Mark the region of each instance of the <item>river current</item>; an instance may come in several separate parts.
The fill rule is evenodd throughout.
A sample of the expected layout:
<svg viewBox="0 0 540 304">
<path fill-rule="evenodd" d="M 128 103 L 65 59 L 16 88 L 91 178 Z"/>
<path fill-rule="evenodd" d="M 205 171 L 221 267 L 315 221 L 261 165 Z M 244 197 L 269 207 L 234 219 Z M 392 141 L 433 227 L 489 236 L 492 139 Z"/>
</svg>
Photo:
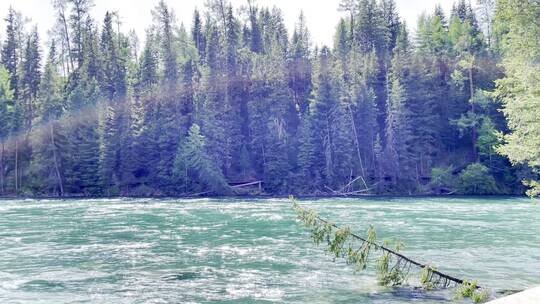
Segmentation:
<svg viewBox="0 0 540 304">
<path fill-rule="evenodd" d="M 454 303 L 452 291 L 424 292 L 410 287 L 391 289 L 378 287 L 373 269 L 355 275 L 353 268 L 338 260 L 334 261 L 324 250 L 313 245 L 306 230 L 296 221 L 289 199 L 105 199 L 97 200 L 0 200 L 0 303 L 284 303 Z M 474 279 L 493 290 L 520 290 L 540 285 L 540 207 L 526 198 L 401 198 L 349 199 L 337 198 L 302 200 L 301 205 L 317 209 L 322 216 L 340 225 L 350 225 L 355 232 L 364 233 L 370 224 L 376 228 L 379 238 L 399 240 L 405 244 L 404 254 L 454 276 Z"/>
</svg>

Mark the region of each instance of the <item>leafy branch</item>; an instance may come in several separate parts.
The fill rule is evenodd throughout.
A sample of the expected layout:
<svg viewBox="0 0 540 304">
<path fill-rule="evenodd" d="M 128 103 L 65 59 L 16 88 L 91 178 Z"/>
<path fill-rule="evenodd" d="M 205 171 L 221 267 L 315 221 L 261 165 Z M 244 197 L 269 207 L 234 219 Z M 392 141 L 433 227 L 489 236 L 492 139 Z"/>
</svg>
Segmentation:
<svg viewBox="0 0 540 304">
<path fill-rule="evenodd" d="M 404 245 L 400 242 L 396 242 L 393 249 L 389 248 L 392 244 L 388 241 L 384 241 L 382 245 L 377 243 L 377 238 L 375 230 L 371 225 L 363 237 L 353 233 L 350 227 L 341 228 L 334 224 L 319 217 L 315 210 L 304 208 L 291 197 L 297 217 L 311 232 L 311 238 L 317 246 L 326 243 L 328 252 L 335 258 L 343 258 L 348 265 L 353 265 L 356 272 L 364 271 L 367 267 L 373 253 L 379 254 L 376 260 L 377 281 L 379 285 L 393 287 L 406 285 L 412 265 L 420 269 L 420 283 L 425 290 L 431 290 L 458 286 L 456 298 L 471 298 L 476 303 L 484 302 L 489 297 L 489 293 L 475 282 L 459 279 L 438 271 L 436 267 L 419 263 L 399 253 Z"/>
</svg>

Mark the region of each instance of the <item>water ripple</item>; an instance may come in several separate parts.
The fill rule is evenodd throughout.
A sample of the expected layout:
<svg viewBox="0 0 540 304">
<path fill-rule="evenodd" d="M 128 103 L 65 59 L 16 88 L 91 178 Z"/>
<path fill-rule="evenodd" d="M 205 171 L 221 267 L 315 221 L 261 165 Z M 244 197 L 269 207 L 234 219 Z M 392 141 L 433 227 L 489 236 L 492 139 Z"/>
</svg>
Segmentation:
<svg viewBox="0 0 540 304">
<path fill-rule="evenodd" d="M 308 233 L 297 223 L 286 199 L 233 200 L 197 199 L 186 200 L 118 199 L 87 200 L 16 200 L 0 202 L 0 303 L 290 303 L 439 303 L 453 299 L 450 292 L 425 293 L 410 287 L 399 289 L 383 289 L 376 284 L 372 270 L 358 275 L 342 262 L 335 262 L 322 250 L 310 244 Z M 411 199 L 390 198 L 386 199 L 322 199 L 301 201 L 306 205 L 318 209 L 322 215 L 342 225 L 350 225 L 355 231 L 362 232 L 372 223 L 381 238 L 399 239 L 406 244 L 405 253 L 427 263 L 432 263 L 454 275 L 478 279 L 481 283 L 494 289 L 522 289 L 540 284 L 540 211 L 527 200 L 519 198 L 484 199 L 470 198 L 445 199 L 433 198 Z"/>
</svg>

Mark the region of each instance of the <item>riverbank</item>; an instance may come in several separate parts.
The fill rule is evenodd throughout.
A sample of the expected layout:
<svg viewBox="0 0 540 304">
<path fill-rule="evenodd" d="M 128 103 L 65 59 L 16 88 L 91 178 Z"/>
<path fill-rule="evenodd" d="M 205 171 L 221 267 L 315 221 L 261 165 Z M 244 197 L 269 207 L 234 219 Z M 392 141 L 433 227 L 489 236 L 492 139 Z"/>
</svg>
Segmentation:
<svg viewBox="0 0 540 304">
<path fill-rule="evenodd" d="M 511 295 L 491 301 L 486 304 L 536 304 L 540 303 L 540 286 L 533 288 Z"/>
<path fill-rule="evenodd" d="M 0 200 L 12 200 L 17 199 L 22 200 L 29 199 L 42 200 L 46 199 L 55 200 L 66 200 L 79 199 L 83 200 L 102 199 L 178 199 L 198 199 L 202 198 L 223 199 L 286 199 L 290 197 L 290 195 L 269 195 L 247 195 L 225 196 L 210 195 L 198 196 L 183 195 L 175 196 L 61 196 L 0 196 Z M 401 198 L 447 198 L 454 199 L 475 197 L 481 199 L 485 198 L 486 199 L 499 198 L 503 199 L 520 198 L 529 198 L 524 195 L 479 195 L 475 196 L 458 194 L 446 195 L 433 195 L 427 194 L 405 195 L 380 195 L 372 194 L 349 196 L 340 196 L 329 194 L 327 195 L 292 195 L 297 199 L 316 199 L 339 198 L 378 199 Z"/>
</svg>

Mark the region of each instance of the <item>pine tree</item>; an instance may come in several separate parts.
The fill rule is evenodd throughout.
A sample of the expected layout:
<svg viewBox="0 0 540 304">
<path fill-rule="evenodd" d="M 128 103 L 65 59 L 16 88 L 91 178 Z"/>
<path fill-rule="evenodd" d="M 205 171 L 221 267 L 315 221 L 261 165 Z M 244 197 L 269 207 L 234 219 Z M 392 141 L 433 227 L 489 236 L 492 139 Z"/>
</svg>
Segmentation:
<svg viewBox="0 0 540 304">
<path fill-rule="evenodd" d="M 231 140 L 229 130 L 226 130 L 227 118 L 230 118 L 230 101 L 226 98 L 228 88 L 227 83 L 227 77 L 224 70 L 224 65 L 223 54 L 220 50 L 220 35 L 219 30 L 214 21 L 209 20 L 207 23 L 206 34 L 207 45 L 205 65 L 202 69 L 201 90 L 197 97 L 198 111 L 198 118 L 195 122 L 201 127 L 201 133 L 206 139 L 208 154 L 217 167 L 224 172 L 231 163 L 232 159 Z"/>
<path fill-rule="evenodd" d="M 6 153 L 10 149 L 6 150 L 6 142 L 9 138 L 11 126 L 10 126 L 12 110 L 13 110 L 14 91 L 10 87 L 11 80 L 9 71 L 0 64 L 0 145 L 1 143 L 0 152 L 0 193 L 2 196 L 6 194 L 7 190 L 6 185 Z"/>
<path fill-rule="evenodd" d="M 365 54 L 375 51 L 380 51 L 384 45 L 384 31 L 382 13 L 378 5 L 376 0 L 358 0 L 358 15 L 356 19 L 354 31 L 355 34 L 354 39 L 354 48 Z"/>
<path fill-rule="evenodd" d="M 312 86 L 312 81 L 311 76 L 312 72 L 311 57 L 311 46 L 310 35 L 306 25 L 305 15 L 301 14 L 292 36 L 289 68 L 290 66 L 290 72 L 289 86 L 293 92 L 295 101 L 301 113 L 305 113 L 308 107 L 309 102 L 308 101 Z"/>
<path fill-rule="evenodd" d="M 11 121 L 9 124 L 9 133 L 12 134 L 14 148 L 8 149 L 13 153 L 14 165 L 13 169 L 14 189 L 15 193 L 18 194 L 19 188 L 19 181 L 20 171 L 19 167 L 20 147 L 20 140 L 18 136 L 22 128 L 23 110 L 21 105 L 18 101 L 19 97 L 19 57 L 21 45 L 19 37 L 21 34 L 22 29 L 20 25 L 20 15 L 11 6 L 8 11 L 8 15 L 5 19 L 6 25 L 6 38 L 2 46 L 1 59 L 1 63 L 5 68 L 9 75 L 9 87 L 3 87 L 6 95 L 9 88 L 13 93 L 14 103 L 11 108 Z M 4 168 L 5 172 L 10 169 Z M 7 173 L 2 172 L 2 175 Z M 3 152 L 9 152 L 4 150 Z"/>
<path fill-rule="evenodd" d="M 412 159 L 415 165 L 415 169 L 411 172 L 415 175 L 417 181 L 430 174 L 431 169 L 434 165 L 435 159 L 441 148 L 441 141 L 439 129 L 439 125 L 441 121 L 440 113 L 437 109 L 437 104 L 438 100 L 435 94 L 431 90 L 429 86 L 434 82 L 434 75 L 431 70 L 431 66 L 426 66 L 424 58 L 420 57 L 417 53 L 411 60 L 410 77 L 410 83 L 408 87 L 409 95 L 409 100 L 411 140 Z"/>
<path fill-rule="evenodd" d="M 385 35 L 384 47 L 388 56 L 390 56 L 390 53 L 395 49 L 397 40 L 402 26 L 398 14 L 396 5 L 395 0 L 382 0 L 380 4 L 381 8 L 381 15 L 383 27 L 383 31 Z"/>
<path fill-rule="evenodd" d="M 154 181 L 161 191 L 168 192 L 173 191 L 174 185 L 171 178 L 175 152 L 177 151 L 181 133 L 181 117 L 179 113 L 179 100 L 175 97 L 178 93 L 179 68 L 175 50 L 175 42 L 177 38 L 174 34 L 175 28 L 175 19 L 174 14 L 164 1 L 160 1 L 154 12 L 155 25 L 158 30 L 160 47 L 160 60 L 163 68 L 162 73 L 161 85 L 164 91 L 158 98 L 158 102 L 156 112 L 157 123 L 156 127 L 159 151 L 159 162 L 157 163 L 156 180 Z"/>
<path fill-rule="evenodd" d="M 17 129 L 13 131 L 17 133 L 15 157 L 16 162 L 15 167 L 15 179 L 16 191 L 22 190 L 26 183 L 27 171 L 31 156 L 32 150 L 31 143 L 29 138 L 32 126 L 32 122 L 35 117 L 36 99 L 38 93 L 41 71 L 41 56 L 39 46 L 40 44 L 36 28 L 27 37 L 24 50 L 24 54 L 20 65 L 19 92 L 18 98 L 15 105 L 17 122 Z"/>
<path fill-rule="evenodd" d="M 405 28 L 403 27 L 398 38 L 397 46 L 394 50 L 394 57 L 392 60 L 392 65 L 390 78 L 391 84 L 387 108 L 386 145 L 384 153 L 385 157 L 385 174 L 392 178 L 393 185 L 402 184 L 406 184 L 415 178 L 411 174 L 413 171 L 411 149 L 411 126 L 408 94 L 407 89 L 410 85 L 408 77 L 411 53 L 410 53 L 407 33 Z"/>
<path fill-rule="evenodd" d="M 212 160 L 207 153 L 205 146 L 206 146 L 205 137 L 201 135 L 200 128 L 196 123 L 190 127 L 188 136 L 185 137 L 177 152 L 174 165 L 174 170 L 175 176 L 180 180 L 180 184 L 195 183 L 190 179 L 195 179 L 197 183 L 201 183 L 205 190 L 220 195 L 224 195 L 233 193 L 221 171 Z"/>
<path fill-rule="evenodd" d="M 351 49 L 351 46 L 350 35 L 348 34 L 349 30 L 346 21 L 342 18 L 339 23 L 335 37 L 335 44 L 334 48 L 337 52 L 338 56 L 339 54 L 340 59 L 345 60 Z"/>
<path fill-rule="evenodd" d="M 354 31 L 356 27 L 355 19 L 357 14 L 358 14 L 358 4 L 359 4 L 357 0 L 341 0 L 339 6 L 339 10 L 345 12 L 349 14 L 348 18 L 347 22 L 348 21 L 350 29 L 349 41 L 354 41 L 355 37 L 355 33 Z"/>
<path fill-rule="evenodd" d="M 73 41 L 72 46 L 73 48 L 72 53 L 78 65 L 78 68 L 82 67 L 85 59 L 85 54 L 84 50 L 87 43 L 85 40 L 85 35 L 88 29 L 86 23 L 90 17 L 89 18 L 90 9 L 94 6 L 93 0 L 67 0 L 68 3 L 71 4 L 71 11 L 68 19 L 72 30 L 72 37 Z"/>
<path fill-rule="evenodd" d="M 248 111 L 250 119 L 249 133 L 251 137 L 250 145 L 252 149 L 253 161 L 257 172 L 265 183 L 265 189 L 274 192 L 283 192 L 290 188 L 290 178 L 289 173 L 292 168 L 289 156 L 296 130 L 290 126 L 298 124 L 293 118 L 296 114 L 296 109 L 286 81 L 287 71 L 285 55 L 282 51 L 278 41 L 274 39 L 272 51 L 267 55 L 258 56 L 254 63 L 252 79 L 253 83 L 250 92 L 251 99 L 248 104 Z"/>
<path fill-rule="evenodd" d="M 34 28 L 27 39 L 24 56 L 21 65 L 20 92 L 20 98 L 25 104 L 26 118 L 25 127 L 29 128 L 34 117 L 35 100 L 37 96 L 39 88 L 41 73 L 41 58 L 40 43 L 37 31 L 37 28 Z"/>
<path fill-rule="evenodd" d="M 19 60 L 18 55 L 20 45 L 18 45 L 18 39 L 17 37 L 20 33 L 17 32 L 21 30 L 17 23 L 18 14 L 11 6 L 8 11 L 8 15 L 4 20 L 6 23 L 6 32 L 5 41 L 2 46 L 1 59 L 1 64 L 6 68 L 9 73 L 10 81 L 10 87 L 14 92 L 14 96 L 17 100 L 18 96 L 18 64 Z"/>
<path fill-rule="evenodd" d="M 157 164 L 159 161 L 159 152 L 156 148 L 158 141 L 158 120 L 157 113 L 159 108 L 156 95 L 159 81 L 158 74 L 158 56 L 155 47 L 155 39 L 153 31 L 148 31 L 147 38 L 141 57 L 134 86 L 134 100 L 132 118 L 131 131 L 133 140 L 132 144 L 134 152 L 133 159 L 134 163 L 133 170 L 134 177 L 136 180 L 136 186 L 135 193 L 142 190 L 144 195 L 151 195 L 156 190 L 151 188 L 155 185 L 155 166 L 148 166 L 148 164 Z"/>
<path fill-rule="evenodd" d="M 97 80 L 83 77 L 69 94 L 67 98 L 68 106 L 72 108 L 70 115 L 74 125 L 69 125 L 68 144 L 66 153 L 70 156 L 66 163 L 66 193 L 80 193 L 89 196 L 102 195 L 102 187 L 99 162 L 100 148 L 100 139 L 98 127 L 98 114 L 96 106 L 101 95 Z"/>
<path fill-rule="evenodd" d="M 314 176 L 320 176 L 321 179 L 318 185 L 321 190 L 324 186 L 333 187 L 343 185 L 354 169 L 352 162 L 353 149 L 352 134 L 344 132 L 349 130 L 347 123 L 348 121 L 344 107 L 339 102 L 334 88 L 335 83 L 331 75 L 331 55 L 329 49 L 323 48 L 318 62 L 319 66 L 318 75 L 315 94 L 315 98 L 310 105 L 310 117 L 311 121 L 314 149 L 313 155 L 316 162 L 315 167 L 318 171 Z"/>
<path fill-rule="evenodd" d="M 64 106 L 61 94 L 62 84 L 57 71 L 56 54 L 55 44 L 52 42 L 39 89 L 38 98 L 40 107 L 39 115 L 39 119 L 44 128 L 34 134 L 33 143 L 34 152 L 31 167 L 32 184 L 37 188 L 36 192 L 51 195 L 64 196 L 64 163 L 66 158 L 65 151 L 66 139 L 60 122 L 58 121 L 64 110 Z"/>
<path fill-rule="evenodd" d="M 128 160 L 129 142 L 125 141 L 129 136 L 129 132 L 130 106 L 127 100 L 127 76 L 126 57 L 128 52 L 124 51 L 122 55 L 122 48 L 126 48 L 127 41 L 119 33 L 115 33 L 113 29 L 112 13 L 107 12 L 105 16 L 103 28 L 100 43 L 100 50 L 102 61 L 102 69 L 100 87 L 105 97 L 101 126 L 101 150 L 100 163 L 103 187 L 106 189 L 106 194 L 115 193 L 119 193 L 119 187 L 125 184 L 123 178 L 128 174 L 125 164 Z"/>
<path fill-rule="evenodd" d="M 66 107 L 69 111 L 67 122 L 73 122 L 69 125 L 69 131 L 67 135 L 67 143 L 66 154 L 70 156 L 66 161 L 65 173 L 66 177 L 65 193 L 81 193 L 88 196 L 103 195 L 103 189 L 100 176 L 100 143 L 98 103 L 102 98 L 99 82 L 101 65 L 97 56 L 99 47 L 95 27 L 90 19 L 85 24 L 81 24 L 81 37 L 85 37 L 84 44 L 81 48 L 84 52 L 76 54 L 83 56 L 81 66 L 70 77 L 66 94 Z M 88 12 L 80 12 L 82 16 Z"/>
<path fill-rule="evenodd" d="M 191 38 L 198 52 L 200 60 L 202 61 L 205 57 L 206 40 L 203 31 L 203 26 L 200 14 L 197 8 L 194 12 L 193 23 L 191 33 Z"/>
<path fill-rule="evenodd" d="M 262 37 L 261 30 L 257 16 L 258 8 L 254 4 L 252 0 L 248 1 L 249 15 L 249 21 L 250 29 L 249 42 L 250 42 L 249 46 L 251 51 L 255 53 L 259 54 L 263 52 L 263 42 Z"/>
</svg>

